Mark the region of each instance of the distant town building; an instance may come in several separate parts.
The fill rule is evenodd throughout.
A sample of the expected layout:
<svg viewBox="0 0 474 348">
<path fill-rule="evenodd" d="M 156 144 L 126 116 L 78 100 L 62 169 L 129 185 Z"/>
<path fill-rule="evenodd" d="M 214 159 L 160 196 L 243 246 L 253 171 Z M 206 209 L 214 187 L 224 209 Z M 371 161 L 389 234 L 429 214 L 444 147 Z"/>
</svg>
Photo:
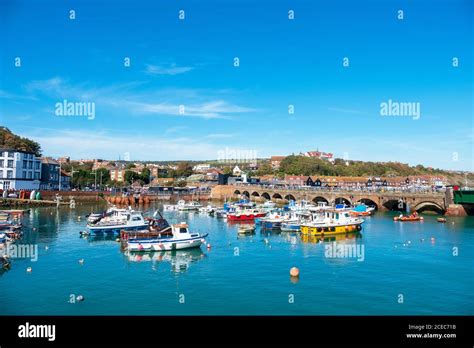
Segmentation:
<svg viewBox="0 0 474 348">
<path fill-rule="evenodd" d="M 150 184 L 149 186 L 173 186 L 173 184 L 175 180 L 174 178 L 154 178 Z"/>
<path fill-rule="evenodd" d="M 329 153 L 317 151 L 309 151 L 302 154 L 304 156 L 312 158 L 318 158 L 323 160 L 327 160 L 331 162 L 335 161 L 334 160 L 334 157 L 332 153 Z"/>
<path fill-rule="evenodd" d="M 105 168 L 109 167 L 111 164 L 111 162 L 109 161 L 98 159 L 99 160 L 95 160 L 93 164 L 92 169 L 94 171 L 98 169 Z"/>
<path fill-rule="evenodd" d="M 223 174 L 223 172 L 221 169 L 217 168 L 210 168 L 210 169 L 206 171 L 205 176 L 206 174 L 206 181 L 218 181 L 220 173 L 221 174 Z"/>
<path fill-rule="evenodd" d="M 242 170 L 237 166 L 235 166 L 232 172 L 234 176 L 240 176 L 242 172 Z"/>
<path fill-rule="evenodd" d="M 280 167 L 281 161 L 287 156 L 272 156 L 270 159 L 270 163 L 272 168 L 275 169 L 279 169 Z"/>
<path fill-rule="evenodd" d="M 41 160 L 41 175 L 40 190 L 59 190 L 60 180 L 60 166 L 59 162 L 49 157 L 42 157 Z"/>
<path fill-rule="evenodd" d="M 41 174 L 41 161 L 35 154 L 30 152 L 3 148 L 0 148 L 0 187 L 4 190 L 34 190 L 39 189 Z"/>
<path fill-rule="evenodd" d="M 110 170 L 110 179 L 113 181 L 119 182 L 123 182 L 124 180 L 126 169 L 114 168 Z"/>
<path fill-rule="evenodd" d="M 211 168 L 211 165 L 209 164 L 198 164 L 193 167 L 193 171 L 203 173 L 201 172 L 205 172 Z"/>
<path fill-rule="evenodd" d="M 70 162 L 70 157 L 59 157 L 57 160 L 57 162 L 61 164 L 65 164 Z"/>
<path fill-rule="evenodd" d="M 71 178 L 70 174 L 61 169 L 61 183 L 60 190 L 64 191 L 68 191 L 71 190 Z"/>
</svg>

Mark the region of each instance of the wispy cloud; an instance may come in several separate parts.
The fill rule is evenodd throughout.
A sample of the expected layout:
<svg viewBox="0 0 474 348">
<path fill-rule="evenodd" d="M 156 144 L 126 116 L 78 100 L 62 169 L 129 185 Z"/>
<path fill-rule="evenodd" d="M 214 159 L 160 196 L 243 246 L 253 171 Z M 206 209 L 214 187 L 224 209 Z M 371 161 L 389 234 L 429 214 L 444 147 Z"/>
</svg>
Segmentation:
<svg viewBox="0 0 474 348">
<path fill-rule="evenodd" d="M 0 90 L 0 99 L 20 100 L 36 100 L 38 99 L 33 96 L 29 95 L 22 95 L 6 92 L 8 91 Z"/>
<path fill-rule="evenodd" d="M 146 67 L 145 72 L 150 75 L 176 75 L 185 73 L 190 71 L 194 69 L 193 67 L 187 66 L 176 66 L 176 64 L 171 64 L 171 65 L 167 67 L 149 64 L 147 64 Z"/>
<path fill-rule="evenodd" d="M 361 110 L 349 109 L 334 107 L 327 107 L 328 111 L 339 112 L 339 113 L 356 114 L 362 114 L 365 112 L 359 111 Z"/>
<path fill-rule="evenodd" d="M 104 131 L 53 130 L 37 129 L 24 135 L 40 143 L 45 153 L 52 156 L 62 156 L 66 154 L 76 159 L 83 158 L 95 158 L 99 157 L 111 159 L 117 158 L 126 152 L 130 153 L 130 158 L 135 159 L 145 160 L 202 159 L 217 158 L 218 152 L 223 146 L 206 143 L 207 142 L 188 137 L 165 137 L 147 136 L 139 135 L 135 136 L 128 134 L 126 142 L 121 141 L 122 138 Z M 81 146 L 77 146 L 77 139 L 81 139 Z"/>
<path fill-rule="evenodd" d="M 72 101 L 89 101 L 120 110 L 127 110 L 130 114 L 141 115 L 155 115 L 185 117 L 194 117 L 206 119 L 231 119 L 234 115 L 256 111 L 256 109 L 237 105 L 231 102 L 222 99 L 220 91 L 205 90 L 173 89 L 172 94 L 168 89 L 158 90 L 153 90 L 137 87 L 146 87 L 143 82 L 138 81 L 102 87 L 90 87 L 84 84 L 76 85 L 70 84 L 66 79 L 55 77 L 50 79 L 33 81 L 26 85 L 26 90 L 33 95 L 41 93 L 53 98 L 66 98 Z"/>
<path fill-rule="evenodd" d="M 231 138 L 235 136 L 235 134 L 225 133 L 213 133 L 205 136 L 205 138 L 214 139 Z"/>
<path fill-rule="evenodd" d="M 171 127 L 166 129 L 165 132 L 165 134 L 173 134 L 187 129 L 189 127 L 181 126 L 174 126 L 176 127 Z"/>
</svg>

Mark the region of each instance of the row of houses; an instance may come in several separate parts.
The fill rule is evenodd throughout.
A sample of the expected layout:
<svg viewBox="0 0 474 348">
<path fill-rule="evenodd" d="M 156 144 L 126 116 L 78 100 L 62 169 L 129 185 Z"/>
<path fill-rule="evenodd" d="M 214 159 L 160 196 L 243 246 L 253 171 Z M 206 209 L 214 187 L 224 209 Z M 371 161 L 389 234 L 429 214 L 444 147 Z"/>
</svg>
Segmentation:
<svg viewBox="0 0 474 348">
<path fill-rule="evenodd" d="M 0 148 L 0 189 L 5 190 L 70 190 L 70 175 L 62 170 L 59 162 L 47 157 L 38 157 L 32 152 L 2 148 Z"/>
</svg>

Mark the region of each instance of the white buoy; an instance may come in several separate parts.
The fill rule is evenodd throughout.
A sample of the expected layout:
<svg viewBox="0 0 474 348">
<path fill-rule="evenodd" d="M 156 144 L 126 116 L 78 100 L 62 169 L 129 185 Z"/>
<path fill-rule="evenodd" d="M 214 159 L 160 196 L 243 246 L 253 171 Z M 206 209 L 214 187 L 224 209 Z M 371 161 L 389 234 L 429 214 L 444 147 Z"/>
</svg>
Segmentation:
<svg viewBox="0 0 474 348">
<path fill-rule="evenodd" d="M 50 249 L 49 248 L 46 244 L 45 249 L 46 250 Z"/>
<path fill-rule="evenodd" d="M 84 296 L 80 295 L 79 294 L 76 298 L 76 301 L 80 302 L 84 301 Z"/>
<path fill-rule="evenodd" d="M 298 268 L 296 267 L 292 267 L 290 270 L 290 276 L 293 277 L 299 277 L 300 272 Z"/>
<path fill-rule="evenodd" d="M 33 272 L 32 271 L 32 267 L 29 267 L 25 270 L 29 273 Z"/>
<path fill-rule="evenodd" d="M 80 264 L 84 264 L 84 259 L 80 259 L 79 262 Z"/>
</svg>

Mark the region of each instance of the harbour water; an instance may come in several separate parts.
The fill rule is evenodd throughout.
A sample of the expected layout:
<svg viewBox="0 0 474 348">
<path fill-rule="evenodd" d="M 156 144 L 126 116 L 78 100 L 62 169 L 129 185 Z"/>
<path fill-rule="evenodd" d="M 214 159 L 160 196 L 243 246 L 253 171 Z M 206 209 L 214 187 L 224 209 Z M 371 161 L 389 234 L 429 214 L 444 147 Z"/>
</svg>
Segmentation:
<svg viewBox="0 0 474 348">
<path fill-rule="evenodd" d="M 401 223 L 392 221 L 394 214 L 379 212 L 365 221 L 361 235 L 335 241 L 339 245 L 357 244 L 364 258 L 328 258 L 327 248 L 334 243 L 303 239 L 297 234 L 261 231 L 258 227 L 254 235 L 237 236 L 238 225 L 194 212 L 165 212 L 164 216 L 172 223 L 187 221 L 192 230 L 209 234 L 206 240 L 212 247 L 174 252 L 135 254 L 131 256 L 124 253 L 114 238 L 83 239 L 78 232 L 85 229 L 85 213 L 105 209 L 97 205 L 82 205 L 75 208 L 35 208 L 23 219 L 25 236 L 17 243 L 38 245 L 38 259 L 35 263 L 29 259 L 13 259 L 11 269 L 0 274 L 0 314 L 5 315 L 470 315 L 474 314 L 474 217 L 451 218 L 444 224 L 436 222 L 436 216 L 426 216 L 423 223 Z M 289 271 L 294 265 L 300 269 L 299 280 L 290 279 Z M 158 205 L 149 207 L 145 210 L 151 215 Z M 71 301 L 80 295 L 84 297 L 84 301 Z"/>
</svg>

